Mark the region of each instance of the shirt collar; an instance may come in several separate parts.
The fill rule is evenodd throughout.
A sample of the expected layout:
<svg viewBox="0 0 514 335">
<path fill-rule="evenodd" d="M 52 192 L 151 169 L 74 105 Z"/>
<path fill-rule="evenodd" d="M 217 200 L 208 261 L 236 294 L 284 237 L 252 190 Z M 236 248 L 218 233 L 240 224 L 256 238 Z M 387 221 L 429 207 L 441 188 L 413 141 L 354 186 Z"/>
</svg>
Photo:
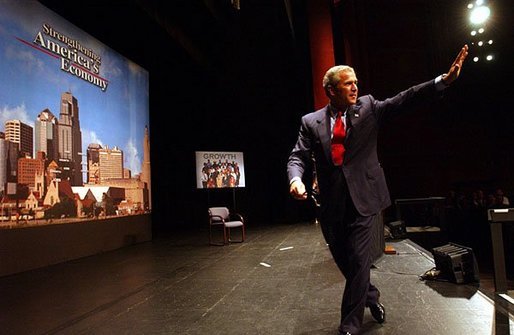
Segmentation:
<svg viewBox="0 0 514 335">
<path fill-rule="evenodd" d="M 331 117 L 335 118 L 336 117 L 338 112 L 340 111 L 342 112 L 342 116 L 345 117 L 350 108 L 350 106 L 347 106 L 345 110 L 340 110 L 335 107 L 331 104 L 329 104 L 329 109 Z"/>
</svg>

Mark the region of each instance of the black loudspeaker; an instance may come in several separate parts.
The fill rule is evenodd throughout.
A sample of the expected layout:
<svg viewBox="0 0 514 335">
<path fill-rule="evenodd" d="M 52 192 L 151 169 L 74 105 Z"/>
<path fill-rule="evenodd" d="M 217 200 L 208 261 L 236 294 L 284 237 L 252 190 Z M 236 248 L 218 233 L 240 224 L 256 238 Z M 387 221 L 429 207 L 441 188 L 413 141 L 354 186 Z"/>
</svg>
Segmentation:
<svg viewBox="0 0 514 335">
<path fill-rule="evenodd" d="M 395 221 L 388 223 L 389 231 L 390 229 L 391 237 L 394 239 L 399 239 L 406 238 L 407 236 L 406 226 L 405 222 L 400 220 L 401 221 Z"/>
<path fill-rule="evenodd" d="M 435 261 L 436 269 L 440 271 L 439 276 L 457 284 L 472 283 L 479 283 L 479 275 L 478 266 L 475 257 L 471 248 L 458 245 L 459 244 L 451 243 L 438 247 L 432 249 L 432 253 Z"/>
</svg>

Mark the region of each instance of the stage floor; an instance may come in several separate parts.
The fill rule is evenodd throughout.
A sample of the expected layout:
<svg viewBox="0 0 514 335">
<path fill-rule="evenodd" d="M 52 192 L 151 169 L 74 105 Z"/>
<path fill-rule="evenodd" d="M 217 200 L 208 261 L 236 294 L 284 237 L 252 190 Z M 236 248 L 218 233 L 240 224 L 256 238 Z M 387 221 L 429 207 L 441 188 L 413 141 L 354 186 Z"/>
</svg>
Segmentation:
<svg viewBox="0 0 514 335">
<path fill-rule="evenodd" d="M 294 225 L 248 227 L 247 242 L 225 246 L 209 246 L 207 231 L 193 232 L 183 231 L 145 243 L 57 265 L 0 278 L 0 334 L 186 334 L 290 334 L 294 335 L 337 334 L 344 279 L 333 262 L 317 224 L 302 223 Z M 376 323 L 366 309 L 362 334 L 393 334 L 398 335 L 435 334 L 514 334 L 514 317 L 505 313 L 505 308 L 475 286 L 420 280 L 419 276 L 435 265 L 428 252 L 410 240 L 386 242 L 397 250 L 397 255 L 385 255 L 377 261 L 372 271 L 372 281 L 381 291 L 381 300 L 387 308 L 387 321 L 381 325 Z"/>
</svg>

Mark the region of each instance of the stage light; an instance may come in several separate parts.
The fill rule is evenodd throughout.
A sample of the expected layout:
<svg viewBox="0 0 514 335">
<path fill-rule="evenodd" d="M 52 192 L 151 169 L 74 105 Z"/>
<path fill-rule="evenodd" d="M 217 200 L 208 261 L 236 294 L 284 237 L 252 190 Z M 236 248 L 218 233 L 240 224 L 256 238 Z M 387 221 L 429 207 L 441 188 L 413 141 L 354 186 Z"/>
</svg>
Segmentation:
<svg viewBox="0 0 514 335">
<path fill-rule="evenodd" d="M 490 15 L 490 11 L 489 7 L 485 6 L 478 6 L 480 7 L 476 7 L 471 11 L 470 15 L 470 19 L 471 23 L 476 24 L 481 24 L 485 22 L 488 18 Z"/>
<path fill-rule="evenodd" d="M 478 64 L 491 61 L 494 59 L 493 54 L 496 53 L 492 49 L 493 40 L 491 35 L 493 31 L 489 25 L 491 20 L 492 13 L 487 0 L 476 0 L 467 4 L 470 25 L 470 33 L 468 43 L 470 47 L 469 51 L 472 56 L 473 62 Z"/>
</svg>

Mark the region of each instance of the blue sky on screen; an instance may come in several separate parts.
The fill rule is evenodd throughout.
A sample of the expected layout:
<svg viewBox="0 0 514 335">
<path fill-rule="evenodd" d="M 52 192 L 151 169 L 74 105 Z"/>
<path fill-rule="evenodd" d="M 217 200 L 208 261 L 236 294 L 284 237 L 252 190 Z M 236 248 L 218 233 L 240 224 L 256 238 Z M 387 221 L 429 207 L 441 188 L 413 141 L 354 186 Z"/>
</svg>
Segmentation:
<svg viewBox="0 0 514 335">
<path fill-rule="evenodd" d="M 0 0 L 0 131 L 4 131 L 5 120 L 18 119 L 34 127 L 37 115 L 47 108 L 59 119 L 61 93 L 70 92 L 78 101 L 83 153 L 90 143 L 97 143 L 111 148 L 117 146 L 124 152 L 124 167 L 128 168 L 135 174 L 140 173 L 143 156 L 143 143 L 145 126 L 149 126 L 149 76 L 147 71 L 65 20 L 36 1 L 18 1 Z M 107 90 L 102 91 L 100 87 L 61 69 L 61 59 L 44 52 L 43 48 L 36 49 L 38 45 L 33 43 L 38 33 L 42 31 L 45 23 L 69 38 L 79 41 L 82 46 L 101 56 L 100 72 L 97 76 L 108 80 Z M 93 21 L 95 13 L 90 13 Z"/>
</svg>

